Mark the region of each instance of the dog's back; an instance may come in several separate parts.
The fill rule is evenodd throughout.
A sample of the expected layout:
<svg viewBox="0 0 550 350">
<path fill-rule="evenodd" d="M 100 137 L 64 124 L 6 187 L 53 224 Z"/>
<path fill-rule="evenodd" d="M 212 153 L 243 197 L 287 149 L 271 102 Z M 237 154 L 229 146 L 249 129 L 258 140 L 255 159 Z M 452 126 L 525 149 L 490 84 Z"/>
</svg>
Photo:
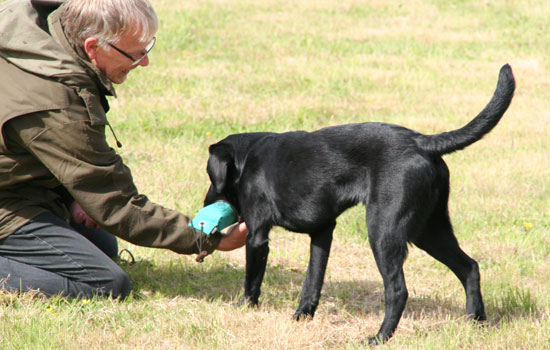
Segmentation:
<svg viewBox="0 0 550 350">
<path fill-rule="evenodd" d="M 414 139 L 416 132 L 397 125 L 378 123 L 362 123 L 329 127 L 313 132 L 289 132 L 278 134 L 268 134 L 255 141 L 246 154 L 246 165 L 240 173 L 239 182 L 248 188 L 254 184 L 261 184 L 262 205 L 269 205 L 272 209 L 269 218 L 273 225 L 280 226 L 296 232 L 310 232 L 331 222 L 344 211 L 354 205 L 367 202 L 373 181 L 393 181 L 395 175 L 415 161 L 418 170 L 427 172 L 421 176 L 429 176 L 431 170 L 428 158 L 421 155 Z M 419 163 L 425 163 L 423 171 Z"/>
</svg>

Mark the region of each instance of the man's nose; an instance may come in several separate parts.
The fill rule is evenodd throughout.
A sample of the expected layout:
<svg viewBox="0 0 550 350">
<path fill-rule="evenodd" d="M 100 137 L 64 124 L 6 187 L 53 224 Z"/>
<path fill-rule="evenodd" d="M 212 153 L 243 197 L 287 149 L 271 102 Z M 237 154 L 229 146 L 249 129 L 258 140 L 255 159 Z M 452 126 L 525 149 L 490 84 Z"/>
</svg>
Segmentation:
<svg viewBox="0 0 550 350">
<path fill-rule="evenodd" d="M 146 56 L 136 65 L 145 67 L 149 65 L 149 58 L 147 54 Z"/>
<path fill-rule="evenodd" d="M 142 60 L 137 63 L 136 65 L 132 66 L 134 68 L 138 66 L 140 66 L 147 67 L 149 64 L 149 55 L 145 55 Z"/>
</svg>

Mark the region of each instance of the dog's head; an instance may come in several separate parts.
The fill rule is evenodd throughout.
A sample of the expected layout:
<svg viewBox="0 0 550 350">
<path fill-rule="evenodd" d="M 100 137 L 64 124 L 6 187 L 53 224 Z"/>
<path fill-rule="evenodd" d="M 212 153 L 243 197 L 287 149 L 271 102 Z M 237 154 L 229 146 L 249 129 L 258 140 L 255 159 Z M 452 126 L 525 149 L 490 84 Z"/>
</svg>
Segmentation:
<svg viewBox="0 0 550 350">
<path fill-rule="evenodd" d="M 240 178 L 246 162 L 246 157 L 256 142 L 271 133 L 245 133 L 231 135 L 209 147 L 209 157 L 207 165 L 207 172 L 211 181 L 211 185 L 205 198 L 204 205 L 210 204 L 216 201 L 223 200 L 229 202 L 240 214 L 240 208 L 238 196 L 238 187 Z"/>
</svg>

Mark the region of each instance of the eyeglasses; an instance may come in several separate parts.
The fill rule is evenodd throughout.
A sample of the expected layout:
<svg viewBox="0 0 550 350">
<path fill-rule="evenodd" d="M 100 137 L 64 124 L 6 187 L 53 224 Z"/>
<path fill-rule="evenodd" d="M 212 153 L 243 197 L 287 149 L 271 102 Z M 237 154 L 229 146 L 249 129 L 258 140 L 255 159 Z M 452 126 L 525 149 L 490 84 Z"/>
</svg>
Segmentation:
<svg viewBox="0 0 550 350">
<path fill-rule="evenodd" d="M 134 57 L 131 55 L 120 49 L 114 45 L 110 43 L 108 43 L 108 45 L 126 57 L 132 61 L 132 65 L 134 66 L 138 64 L 144 59 L 153 48 L 156 42 L 156 37 L 153 37 L 152 41 L 148 44 L 147 45 L 144 50 L 144 53 L 140 53 L 141 56 L 138 58 Z"/>
</svg>

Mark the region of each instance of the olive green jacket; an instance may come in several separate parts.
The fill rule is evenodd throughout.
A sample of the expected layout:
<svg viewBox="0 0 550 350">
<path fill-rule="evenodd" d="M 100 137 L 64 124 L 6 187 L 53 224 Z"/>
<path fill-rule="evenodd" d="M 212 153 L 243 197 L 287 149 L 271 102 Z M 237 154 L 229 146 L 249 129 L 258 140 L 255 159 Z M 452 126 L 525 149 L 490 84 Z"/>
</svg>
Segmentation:
<svg viewBox="0 0 550 350">
<path fill-rule="evenodd" d="M 190 218 L 176 211 L 162 207 L 138 192 L 129 169 L 125 166 L 121 158 L 107 143 L 105 132 L 108 122 L 105 114 L 108 109 L 107 95 L 115 95 L 114 88 L 107 78 L 88 61 L 82 50 L 69 43 L 63 32 L 57 12 L 39 14 L 30 0 L 10 0 L 0 5 L 0 239 L 8 236 L 31 219 L 47 210 L 68 220 L 67 203 L 74 199 L 102 228 L 121 238 L 137 245 L 170 249 L 178 253 L 197 253 L 194 230 L 189 227 Z M 203 236 L 203 249 L 211 253 L 219 243 L 220 235 Z"/>
</svg>

